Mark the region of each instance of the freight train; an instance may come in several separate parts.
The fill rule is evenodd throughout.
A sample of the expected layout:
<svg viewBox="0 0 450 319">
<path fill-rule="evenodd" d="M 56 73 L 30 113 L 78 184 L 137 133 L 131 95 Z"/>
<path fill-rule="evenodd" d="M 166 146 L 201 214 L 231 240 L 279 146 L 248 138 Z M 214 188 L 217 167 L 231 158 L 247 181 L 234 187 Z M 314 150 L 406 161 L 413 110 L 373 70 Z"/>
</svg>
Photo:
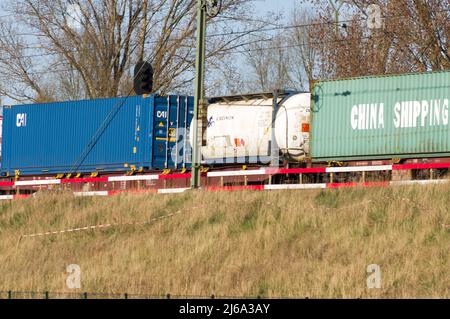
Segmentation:
<svg viewBox="0 0 450 319">
<path fill-rule="evenodd" d="M 411 163 L 448 161 L 450 153 L 449 101 L 450 96 L 450 71 L 369 77 L 315 82 L 310 92 L 283 91 L 211 98 L 206 113 L 202 150 L 202 166 L 211 170 L 221 170 L 233 167 L 264 167 L 268 166 L 305 167 L 379 165 L 403 162 Z M 3 110 L 1 173 L 3 180 L 45 176 L 70 177 L 95 176 L 113 174 L 144 174 L 150 172 L 184 172 L 190 168 L 192 138 L 189 131 L 193 118 L 193 98 L 189 96 L 161 96 L 153 94 L 144 96 L 7 106 Z"/>
</svg>

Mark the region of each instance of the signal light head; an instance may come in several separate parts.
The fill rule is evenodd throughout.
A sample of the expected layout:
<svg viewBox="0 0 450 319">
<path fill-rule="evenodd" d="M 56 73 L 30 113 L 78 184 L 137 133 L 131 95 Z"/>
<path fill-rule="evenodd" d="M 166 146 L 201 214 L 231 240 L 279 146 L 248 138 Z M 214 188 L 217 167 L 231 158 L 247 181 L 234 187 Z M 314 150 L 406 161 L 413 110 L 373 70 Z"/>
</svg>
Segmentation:
<svg viewBox="0 0 450 319">
<path fill-rule="evenodd" d="M 153 86 L 153 70 L 150 63 L 146 61 L 141 61 L 136 64 L 134 71 L 134 89 L 136 94 L 139 95 L 148 94 L 152 92 Z"/>
</svg>

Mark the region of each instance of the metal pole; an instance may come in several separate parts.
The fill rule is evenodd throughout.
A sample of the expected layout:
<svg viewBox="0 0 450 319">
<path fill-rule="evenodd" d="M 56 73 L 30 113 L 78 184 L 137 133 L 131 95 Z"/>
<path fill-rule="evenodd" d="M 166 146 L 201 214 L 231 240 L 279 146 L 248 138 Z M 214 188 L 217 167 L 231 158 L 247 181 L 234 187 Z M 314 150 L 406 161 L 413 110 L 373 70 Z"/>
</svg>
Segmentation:
<svg viewBox="0 0 450 319">
<path fill-rule="evenodd" d="M 276 114 L 278 110 L 278 92 L 279 91 L 275 90 L 273 96 L 273 103 L 272 118 L 271 139 L 271 151 L 270 149 L 271 165 L 273 167 L 279 167 L 280 160 L 279 155 L 279 148 L 277 142 L 276 144 L 275 129 Z"/>
<path fill-rule="evenodd" d="M 194 119 L 192 128 L 193 132 L 192 158 L 191 183 L 191 188 L 198 188 L 200 185 L 200 159 L 201 157 L 200 150 L 202 138 L 202 119 L 201 119 L 204 106 L 204 77 L 205 55 L 205 45 L 206 23 L 206 5 L 205 0 L 198 0 L 197 23 L 197 42 L 196 65 L 195 92 L 194 93 Z"/>
<path fill-rule="evenodd" d="M 333 2 L 333 0 L 329 0 L 329 1 L 333 8 L 335 12 L 335 30 L 336 36 L 339 32 L 339 20 L 340 14 L 339 16 L 339 11 L 344 4 L 344 1 L 342 0 L 336 0 L 339 4 L 337 7 Z"/>
<path fill-rule="evenodd" d="M 337 35 L 339 32 L 339 25 L 338 27 L 339 21 L 339 11 L 337 10 L 335 10 L 335 34 Z"/>
</svg>

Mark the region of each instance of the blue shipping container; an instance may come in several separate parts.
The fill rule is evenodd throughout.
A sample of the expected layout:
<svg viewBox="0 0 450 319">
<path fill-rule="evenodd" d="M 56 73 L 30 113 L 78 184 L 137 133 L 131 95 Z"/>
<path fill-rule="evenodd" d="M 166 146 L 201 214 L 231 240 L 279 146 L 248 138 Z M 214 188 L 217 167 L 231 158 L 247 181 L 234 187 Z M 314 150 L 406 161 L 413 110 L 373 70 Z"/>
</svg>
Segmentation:
<svg viewBox="0 0 450 319">
<path fill-rule="evenodd" d="M 191 158 L 191 149 L 188 130 L 193 116 L 193 98 L 185 96 L 166 96 L 150 95 L 146 97 L 140 96 L 37 104 L 17 105 L 4 108 L 3 133 L 2 175 L 30 175 L 64 173 L 109 172 L 136 170 L 147 170 L 176 169 L 190 166 Z"/>
</svg>

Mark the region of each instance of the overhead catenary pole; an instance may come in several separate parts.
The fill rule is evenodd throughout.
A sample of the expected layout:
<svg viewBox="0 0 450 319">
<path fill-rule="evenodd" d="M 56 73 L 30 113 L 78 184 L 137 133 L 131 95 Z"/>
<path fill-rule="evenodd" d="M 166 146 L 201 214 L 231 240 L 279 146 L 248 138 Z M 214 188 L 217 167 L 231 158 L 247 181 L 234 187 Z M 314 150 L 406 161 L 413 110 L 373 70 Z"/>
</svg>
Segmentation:
<svg viewBox="0 0 450 319">
<path fill-rule="evenodd" d="M 206 22 L 206 0 L 198 0 L 197 17 L 197 40 L 196 63 L 195 92 L 194 93 L 194 119 L 192 128 L 193 134 L 192 157 L 191 182 L 191 188 L 198 188 L 200 185 L 200 167 L 201 155 L 200 150 L 202 138 L 202 121 L 201 117 L 204 110 L 205 103 L 204 102 L 204 90 L 205 46 Z"/>
<path fill-rule="evenodd" d="M 335 0 L 329 0 L 329 1 L 333 8 L 335 12 L 335 30 L 336 36 L 339 32 L 339 22 L 340 16 L 339 12 L 342 6 L 344 5 L 345 1 L 343 0 L 336 0 L 336 3 L 337 1 L 339 5 L 335 6 L 337 5 L 333 2 Z"/>
</svg>

